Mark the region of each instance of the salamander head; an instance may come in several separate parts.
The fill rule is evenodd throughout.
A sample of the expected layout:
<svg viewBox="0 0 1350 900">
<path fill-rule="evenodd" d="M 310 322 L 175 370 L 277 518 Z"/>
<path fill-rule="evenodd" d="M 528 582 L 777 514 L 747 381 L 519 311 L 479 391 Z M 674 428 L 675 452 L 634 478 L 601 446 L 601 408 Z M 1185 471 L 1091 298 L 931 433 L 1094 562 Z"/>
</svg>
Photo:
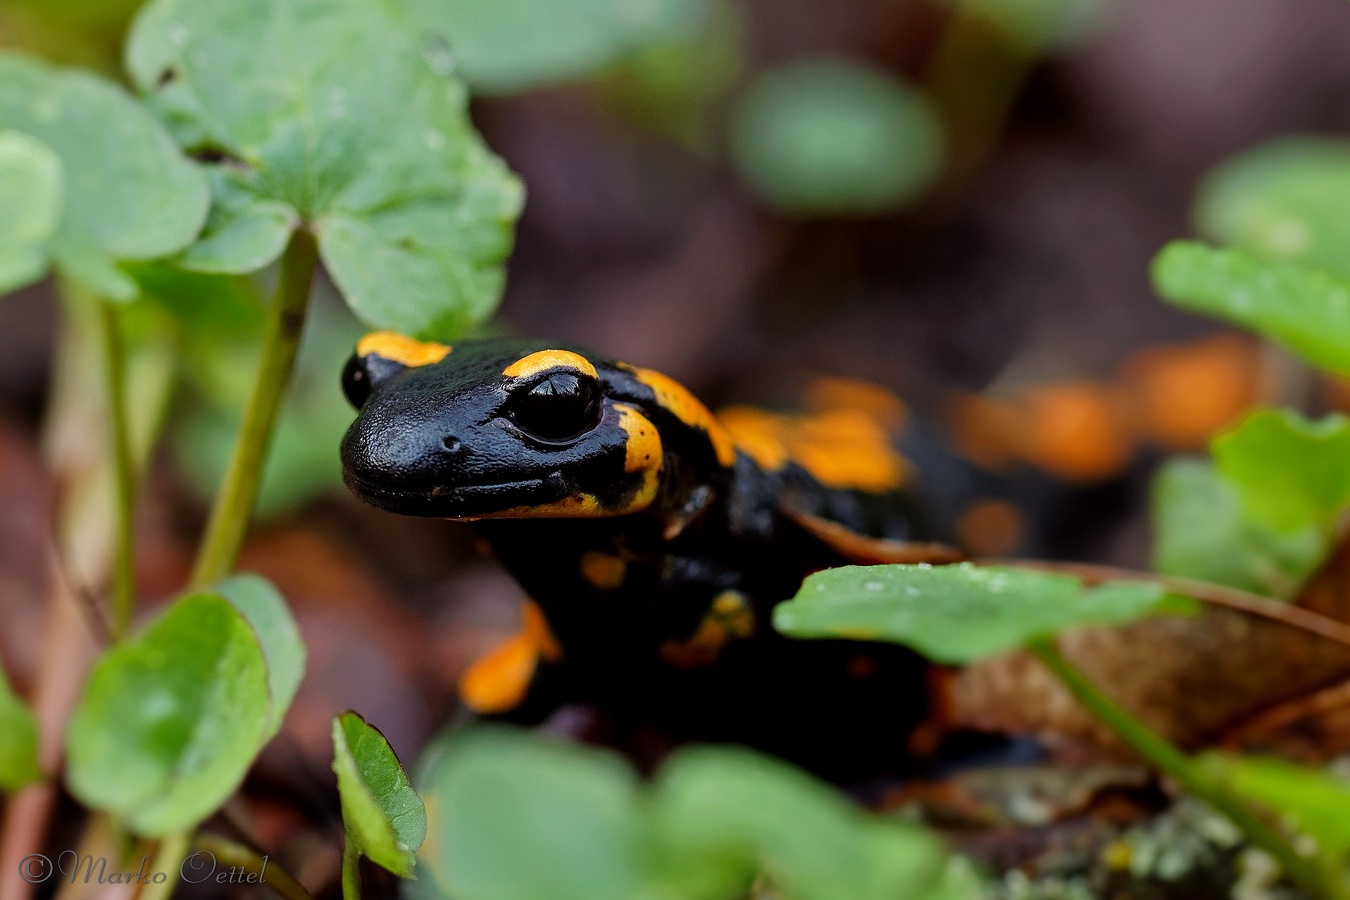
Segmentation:
<svg viewBox="0 0 1350 900">
<path fill-rule="evenodd" d="M 583 351 L 518 340 L 470 341 L 454 348 L 381 331 L 362 338 L 343 375 L 344 391 L 359 411 L 342 444 L 344 479 L 357 496 L 378 507 L 401 514 L 464 519 L 499 517 L 592 517 L 621 515 L 644 510 L 656 496 L 662 462 L 661 440 L 654 425 L 633 405 L 612 398 L 605 383 L 614 366 Z"/>
</svg>

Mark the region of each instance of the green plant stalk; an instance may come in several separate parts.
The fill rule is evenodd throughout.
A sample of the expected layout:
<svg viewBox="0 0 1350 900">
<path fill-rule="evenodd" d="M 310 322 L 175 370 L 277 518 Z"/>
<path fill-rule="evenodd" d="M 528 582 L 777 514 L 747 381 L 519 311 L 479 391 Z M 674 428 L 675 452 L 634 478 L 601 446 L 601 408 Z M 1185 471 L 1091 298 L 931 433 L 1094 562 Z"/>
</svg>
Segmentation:
<svg viewBox="0 0 1350 900">
<path fill-rule="evenodd" d="M 182 865 L 187 853 L 191 838 L 189 831 L 169 836 L 161 840 L 150 866 L 150 871 L 155 873 L 164 872 L 167 877 L 161 882 L 148 884 L 140 894 L 138 900 L 168 900 L 172 895 L 177 885 Z"/>
<path fill-rule="evenodd" d="M 313 900 L 312 895 L 289 874 L 277 864 L 265 859 L 250 848 L 211 833 L 200 833 L 193 839 L 193 848 L 211 853 L 219 865 L 236 867 L 247 873 L 257 876 L 259 881 L 286 900 Z"/>
<path fill-rule="evenodd" d="M 281 261 L 279 279 L 266 324 L 260 368 L 227 469 L 212 508 L 191 580 L 192 587 L 203 587 L 231 574 L 244 540 L 256 500 L 262 470 L 275 423 L 284 398 L 298 350 L 318 255 L 314 236 L 302 228 L 293 234 Z"/>
<path fill-rule="evenodd" d="M 361 900 L 360 854 L 349 838 L 345 843 L 342 860 L 341 877 L 343 900 Z"/>
<path fill-rule="evenodd" d="M 1323 858 L 1301 855 L 1291 841 L 1228 787 L 1205 772 L 1185 753 L 1139 721 L 1108 697 L 1060 652 L 1053 639 L 1040 639 L 1028 645 L 1028 649 L 1041 661 L 1083 706 L 1154 766 L 1165 772 L 1190 794 L 1208 803 L 1227 818 L 1256 846 L 1275 858 L 1289 878 L 1312 895 L 1327 900 L 1350 900 L 1350 890 L 1335 864 Z"/>
<path fill-rule="evenodd" d="M 100 334 L 103 345 L 105 372 L 108 394 L 108 416 L 113 467 L 115 503 L 114 543 L 110 627 L 113 640 L 119 639 L 127 630 L 133 617 L 136 591 L 134 566 L 135 550 L 134 526 L 137 484 L 137 467 L 132 451 L 128 408 L 126 404 L 127 354 L 118 311 L 110 301 L 99 301 Z"/>
</svg>

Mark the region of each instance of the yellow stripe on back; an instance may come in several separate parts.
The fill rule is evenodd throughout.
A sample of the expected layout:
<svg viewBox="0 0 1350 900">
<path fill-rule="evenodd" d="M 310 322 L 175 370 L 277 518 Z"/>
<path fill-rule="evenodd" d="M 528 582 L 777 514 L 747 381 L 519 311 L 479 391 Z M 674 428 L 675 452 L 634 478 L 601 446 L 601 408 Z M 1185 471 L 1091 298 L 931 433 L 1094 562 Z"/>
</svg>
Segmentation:
<svg viewBox="0 0 1350 900">
<path fill-rule="evenodd" d="M 579 354 L 567 350 L 547 349 L 523 357 L 505 368 L 502 374 L 507 377 L 514 378 L 526 377 L 554 368 L 566 368 L 575 370 L 594 378 L 598 377 L 597 371 L 591 362 Z"/>
<path fill-rule="evenodd" d="M 735 464 L 736 450 L 730 436 L 707 408 L 684 386 L 668 376 L 654 370 L 635 367 L 629 367 L 637 380 L 653 390 L 658 404 L 689 426 L 706 433 L 719 463 L 726 468 Z"/>
<path fill-rule="evenodd" d="M 361 357 L 372 355 L 395 362 L 408 367 L 418 367 L 438 363 L 451 353 L 452 347 L 445 344 L 420 341 L 402 334 L 390 331 L 380 331 L 370 333 L 361 338 L 357 345 L 356 354 Z"/>
</svg>

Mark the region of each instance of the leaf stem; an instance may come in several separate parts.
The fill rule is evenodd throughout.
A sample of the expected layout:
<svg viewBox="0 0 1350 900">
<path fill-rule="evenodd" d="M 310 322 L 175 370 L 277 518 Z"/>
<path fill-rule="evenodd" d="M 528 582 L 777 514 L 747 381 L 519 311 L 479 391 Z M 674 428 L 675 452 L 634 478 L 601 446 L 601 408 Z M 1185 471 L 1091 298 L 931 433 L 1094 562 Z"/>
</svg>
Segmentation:
<svg viewBox="0 0 1350 900">
<path fill-rule="evenodd" d="M 191 839 L 190 831 L 171 835 L 161 840 L 150 866 L 150 871 L 154 873 L 164 873 L 167 877 L 163 882 L 153 882 L 144 888 L 137 900 L 168 900 L 176 888 Z"/>
<path fill-rule="evenodd" d="M 342 861 L 341 876 L 343 900 L 361 900 L 360 854 L 352 841 L 349 839 L 345 841 Z"/>
<path fill-rule="evenodd" d="M 257 876 L 257 883 L 265 884 L 285 900 L 313 900 L 312 895 L 292 876 L 277 864 L 248 847 L 218 835 L 203 832 L 196 835 L 192 845 L 196 850 L 208 852 L 215 858 L 218 866 L 223 865 L 237 868 L 250 875 Z"/>
<path fill-rule="evenodd" d="M 135 599 L 134 549 L 135 545 L 134 527 L 137 485 L 137 473 L 131 445 L 129 415 L 126 403 L 127 353 L 118 310 L 111 302 L 101 299 L 98 303 L 100 336 L 102 340 L 107 391 L 109 428 L 113 467 L 115 502 L 114 543 L 110 627 L 113 640 L 119 639 L 129 626 L 133 616 Z"/>
<path fill-rule="evenodd" d="M 1234 824 L 1256 846 L 1275 858 L 1290 879 L 1312 895 L 1327 900 L 1350 900 L 1350 890 L 1323 858 L 1302 855 L 1290 840 L 1224 784 L 1206 772 L 1178 748 L 1151 730 L 1108 697 L 1060 652 L 1053 639 L 1039 639 L 1027 647 L 1058 679 L 1081 704 L 1149 762 L 1172 777 L 1184 790 L 1211 805 Z"/>
<path fill-rule="evenodd" d="M 314 235 L 300 228 L 293 235 L 281 259 L 279 279 L 267 321 L 259 370 L 230 460 L 212 509 L 190 583 L 199 588 L 227 576 L 233 569 L 244 540 L 255 503 L 266 454 L 298 350 L 318 255 Z"/>
</svg>

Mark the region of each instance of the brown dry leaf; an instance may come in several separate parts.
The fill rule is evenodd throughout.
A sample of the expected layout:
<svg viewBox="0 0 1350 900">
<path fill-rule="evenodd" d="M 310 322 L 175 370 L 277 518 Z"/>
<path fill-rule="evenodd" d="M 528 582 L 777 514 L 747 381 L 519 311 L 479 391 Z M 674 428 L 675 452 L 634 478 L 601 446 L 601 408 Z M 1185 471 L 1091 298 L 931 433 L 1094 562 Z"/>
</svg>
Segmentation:
<svg viewBox="0 0 1350 900">
<path fill-rule="evenodd" d="M 1144 620 L 1123 628 L 1070 633 L 1060 640 L 1064 653 L 1115 700 L 1161 734 L 1187 748 L 1219 742 L 1234 729 L 1264 711 L 1350 678 L 1350 647 L 1285 624 L 1225 608 L 1209 607 L 1194 619 L 1164 617 Z M 1082 741 L 1119 751 L 1121 745 L 1068 695 L 1045 669 L 1027 654 L 1017 652 L 964 670 L 953 681 L 950 698 L 952 719 L 959 726 L 1011 733 L 1032 732 L 1052 743 Z M 1341 622 L 1350 621 L 1350 542 L 1343 542 L 1296 600 L 1296 605 Z"/>
</svg>

